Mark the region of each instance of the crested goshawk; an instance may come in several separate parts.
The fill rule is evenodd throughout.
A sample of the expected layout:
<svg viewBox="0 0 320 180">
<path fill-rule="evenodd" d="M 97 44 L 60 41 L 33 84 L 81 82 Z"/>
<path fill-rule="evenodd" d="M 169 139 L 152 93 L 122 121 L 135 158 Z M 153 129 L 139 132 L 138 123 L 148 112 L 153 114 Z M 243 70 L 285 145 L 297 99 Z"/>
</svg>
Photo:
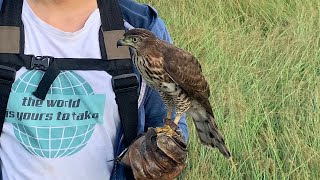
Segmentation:
<svg viewBox="0 0 320 180">
<path fill-rule="evenodd" d="M 191 54 L 167 42 L 160 40 L 151 31 L 137 28 L 127 31 L 121 39 L 117 42 L 117 46 L 128 46 L 132 48 L 133 54 L 133 60 L 134 64 L 144 79 L 148 84 L 159 92 L 167 108 L 167 119 L 171 119 L 172 113 L 175 109 L 176 115 L 174 122 L 177 125 L 181 117 L 185 112 L 191 116 L 193 120 L 200 139 L 203 144 L 218 148 L 225 157 L 230 158 L 231 156 L 229 151 L 225 144 L 224 139 L 218 129 L 209 100 L 210 91 L 209 90 L 209 86 L 202 73 L 201 67 L 197 59 Z"/>
</svg>

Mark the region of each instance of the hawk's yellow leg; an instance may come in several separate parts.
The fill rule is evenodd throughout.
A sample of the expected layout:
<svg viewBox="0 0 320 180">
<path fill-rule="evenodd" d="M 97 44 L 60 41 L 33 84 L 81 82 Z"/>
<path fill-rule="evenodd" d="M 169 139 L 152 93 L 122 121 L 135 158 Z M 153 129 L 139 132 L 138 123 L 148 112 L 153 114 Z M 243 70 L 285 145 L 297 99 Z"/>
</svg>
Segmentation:
<svg viewBox="0 0 320 180">
<path fill-rule="evenodd" d="M 155 130 L 157 134 L 162 133 L 164 133 L 170 136 L 170 135 L 173 136 L 178 134 L 175 131 L 177 127 L 175 127 L 178 122 L 179 122 L 181 116 L 177 116 L 175 119 L 175 121 L 177 121 L 177 123 L 175 123 L 174 128 L 172 122 L 171 123 L 172 111 L 168 111 L 167 113 L 166 120 L 164 127 L 161 127 L 155 128 Z"/>
<path fill-rule="evenodd" d="M 171 120 L 172 115 L 172 111 L 169 110 L 167 113 L 166 120 Z"/>
<path fill-rule="evenodd" d="M 174 122 L 177 126 L 179 121 L 180 121 L 181 115 L 177 115 L 174 120 Z"/>
</svg>

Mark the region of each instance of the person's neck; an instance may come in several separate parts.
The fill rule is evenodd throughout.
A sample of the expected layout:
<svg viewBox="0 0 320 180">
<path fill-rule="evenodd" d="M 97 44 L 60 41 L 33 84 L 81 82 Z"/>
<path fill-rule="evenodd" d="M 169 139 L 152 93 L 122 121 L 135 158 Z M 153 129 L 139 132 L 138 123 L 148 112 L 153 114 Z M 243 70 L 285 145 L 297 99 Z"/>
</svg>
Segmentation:
<svg viewBox="0 0 320 180">
<path fill-rule="evenodd" d="M 84 25 L 86 21 L 93 11 L 97 8 L 97 4 L 96 0 L 26 0 L 32 9 L 35 14 L 41 19 L 47 23 L 63 31 L 68 32 L 74 32 L 80 30 Z"/>
</svg>

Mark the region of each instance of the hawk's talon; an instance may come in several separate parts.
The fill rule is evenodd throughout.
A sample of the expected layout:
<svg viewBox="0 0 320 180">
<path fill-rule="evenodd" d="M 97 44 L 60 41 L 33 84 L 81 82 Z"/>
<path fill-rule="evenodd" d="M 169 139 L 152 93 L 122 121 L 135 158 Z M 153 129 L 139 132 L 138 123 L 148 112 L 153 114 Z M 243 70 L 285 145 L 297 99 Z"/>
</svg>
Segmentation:
<svg viewBox="0 0 320 180">
<path fill-rule="evenodd" d="M 176 130 L 177 128 L 172 127 L 171 122 L 170 125 L 166 124 L 162 127 L 158 127 L 154 129 L 157 135 L 158 134 L 162 133 L 170 136 L 176 136 L 177 134 Z"/>
</svg>

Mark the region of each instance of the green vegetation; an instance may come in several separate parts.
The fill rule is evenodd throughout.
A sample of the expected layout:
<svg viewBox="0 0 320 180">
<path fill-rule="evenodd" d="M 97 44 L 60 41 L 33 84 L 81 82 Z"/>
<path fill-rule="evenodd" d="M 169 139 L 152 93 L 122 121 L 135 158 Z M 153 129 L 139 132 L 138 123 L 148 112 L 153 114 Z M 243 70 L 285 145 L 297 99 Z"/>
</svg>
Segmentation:
<svg viewBox="0 0 320 180">
<path fill-rule="evenodd" d="M 320 14 L 320 1 L 316 0 L 301 1 L 297 0 L 175 0 L 156 0 L 152 1 L 144 0 L 145 3 L 149 3 L 156 8 L 166 24 L 176 45 L 194 54 L 201 62 L 204 72 L 211 87 L 211 102 L 215 113 L 216 119 L 236 162 L 237 169 L 233 170 L 230 164 L 217 150 L 202 146 L 196 136 L 191 119 L 189 119 L 190 135 L 188 164 L 181 178 L 190 180 L 229 179 L 320 179 Z"/>
</svg>

